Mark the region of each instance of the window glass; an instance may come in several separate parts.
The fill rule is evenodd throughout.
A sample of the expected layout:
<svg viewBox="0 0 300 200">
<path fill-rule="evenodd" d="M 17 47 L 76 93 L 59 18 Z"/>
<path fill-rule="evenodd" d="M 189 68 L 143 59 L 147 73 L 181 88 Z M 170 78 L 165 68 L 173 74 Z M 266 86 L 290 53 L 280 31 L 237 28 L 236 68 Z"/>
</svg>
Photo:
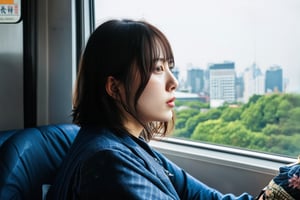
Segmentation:
<svg viewBox="0 0 300 200">
<path fill-rule="evenodd" d="M 141 0 L 95 0 L 95 18 L 96 26 L 108 19 L 115 18 L 129 18 L 146 20 L 160 28 L 166 35 L 170 41 L 174 52 L 176 66 L 174 72 L 180 84 L 176 92 L 176 128 L 172 136 L 185 139 L 265 152 L 295 157 L 300 153 L 300 36 L 300 0 L 186 0 L 153 0 L 149 1 Z"/>
</svg>

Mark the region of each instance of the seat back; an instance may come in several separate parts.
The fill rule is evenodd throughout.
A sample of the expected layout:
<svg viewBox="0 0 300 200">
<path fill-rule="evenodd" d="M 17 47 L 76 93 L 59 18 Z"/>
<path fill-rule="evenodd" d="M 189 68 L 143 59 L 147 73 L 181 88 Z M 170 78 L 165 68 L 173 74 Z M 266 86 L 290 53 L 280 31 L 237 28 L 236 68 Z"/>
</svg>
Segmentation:
<svg viewBox="0 0 300 200">
<path fill-rule="evenodd" d="M 79 130 L 78 126 L 71 124 L 60 124 L 58 125 L 51 125 L 25 129 L 17 131 L 7 139 L 0 147 L 0 199 L 6 200 L 15 199 L 29 199 L 33 200 L 38 199 L 42 199 L 42 184 L 52 184 L 57 171 L 62 161 Z"/>
<path fill-rule="evenodd" d="M 3 143 L 13 135 L 19 131 L 17 130 L 10 130 L 6 131 L 0 131 L 0 147 L 1 147 Z"/>
</svg>

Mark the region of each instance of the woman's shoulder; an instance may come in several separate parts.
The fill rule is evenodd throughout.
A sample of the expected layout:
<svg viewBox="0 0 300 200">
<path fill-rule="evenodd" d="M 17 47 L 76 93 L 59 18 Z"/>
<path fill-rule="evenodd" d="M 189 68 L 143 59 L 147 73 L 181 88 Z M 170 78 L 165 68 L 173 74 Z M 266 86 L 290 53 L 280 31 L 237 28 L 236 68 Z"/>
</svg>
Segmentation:
<svg viewBox="0 0 300 200">
<path fill-rule="evenodd" d="M 118 165 L 116 164 L 119 163 L 134 163 L 137 165 L 141 159 L 137 152 L 140 148 L 131 136 L 127 134 L 118 134 L 109 130 L 105 129 L 101 129 L 97 130 L 94 129 L 82 130 L 81 135 L 79 138 L 78 142 L 83 143 L 83 146 L 88 147 L 80 152 L 82 165 L 84 168 L 91 169 L 95 167 L 99 169 L 100 166 L 106 168 L 106 169 L 111 168 L 111 170 Z"/>
<path fill-rule="evenodd" d="M 104 151 L 120 151 L 129 152 L 137 148 L 137 145 L 129 134 L 123 133 L 118 133 L 108 129 L 102 128 L 81 128 L 73 144 L 72 145 L 71 152 L 75 152 L 82 154 L 88 153 L 90 155 L 97 152 Z"/>
<path fill-rule="evenodd" d="M 105 148 L 105 149 L 110 148 L 114 148 L 122 146 L 124 146 L 122 139 L 118 134 L 108 129 L 102 128 L 81 128 L 76 139 L 73 144 L 73 146 L 79 145 L 88 146 L 100 149 Z"/>
</svg>

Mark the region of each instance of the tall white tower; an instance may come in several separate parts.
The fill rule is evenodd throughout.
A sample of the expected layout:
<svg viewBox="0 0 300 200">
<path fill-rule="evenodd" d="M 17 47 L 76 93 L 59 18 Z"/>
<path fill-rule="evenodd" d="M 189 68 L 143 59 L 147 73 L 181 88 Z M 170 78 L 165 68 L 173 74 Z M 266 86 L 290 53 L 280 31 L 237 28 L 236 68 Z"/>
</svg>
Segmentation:
<svg viewBox="0 0 300 200">
<path fill-rule="evenodd" d="M 265 78 L 262 73 L 260 69 L 257 67 L 256 63 L 253 63 L 250 67 L 245 69 L 243 77 L 244 81 L 244 88 L 243 99 L 245 103 L 248 102 L 249 98 L 254 95 L 257 94 L 261 95 L 265 93 L 264 91 L 265 89 Z"/>
</svg>

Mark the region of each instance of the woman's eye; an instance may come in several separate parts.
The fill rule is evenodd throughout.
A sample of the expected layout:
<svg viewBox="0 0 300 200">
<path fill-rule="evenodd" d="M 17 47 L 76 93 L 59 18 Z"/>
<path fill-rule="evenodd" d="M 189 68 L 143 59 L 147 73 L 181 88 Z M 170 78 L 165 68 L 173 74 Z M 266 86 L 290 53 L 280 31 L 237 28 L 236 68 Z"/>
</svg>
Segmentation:
<svg viewBox="0 0 300 200">
<path fill-rule="evenodd" d="M 172 73 L 174 69 L 174 65 L 169 65 L 169 68 Z"/>
<path fill-rule="evenodd" d="M 175 65 L 173 61 L 170 61 L 168 64 L 170 69 L 173 70 L 175 66 Z"/>
<path fill-rule="evenodd" d="M 164 69 L 163 65 L 159 65 L 155 67 L 155 72 L 159 72 L 164 71 Z"/>
</svg>

